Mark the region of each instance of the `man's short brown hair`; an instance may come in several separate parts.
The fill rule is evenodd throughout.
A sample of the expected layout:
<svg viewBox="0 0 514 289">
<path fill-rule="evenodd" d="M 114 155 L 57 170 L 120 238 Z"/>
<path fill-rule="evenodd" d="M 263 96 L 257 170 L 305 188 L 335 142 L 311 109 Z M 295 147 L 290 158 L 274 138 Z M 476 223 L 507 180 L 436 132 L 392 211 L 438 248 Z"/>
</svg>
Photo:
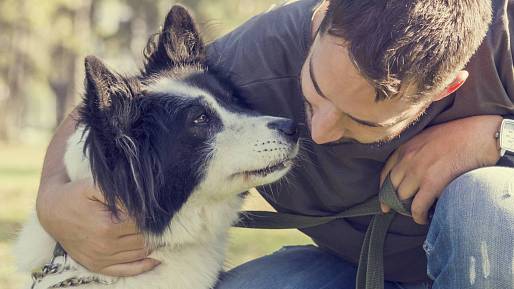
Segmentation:
<svg viewBox="0 0 514 289">
<path fill-rule="evenodd" d="M 425 99 L 427 95 L 445 87 L 452 81 L 456 72 L 462 69 L 477 49 L 485 36 L 492 18 L 491 0 L 329 0 L 329 4 L 327 14 L 321 26 L 321 33 L 343 38 L 354 63 L 361 73 L 370 80 L 377 90 L 377 100 L 389 99 L 399 95 L 415 102 Z M 406 88 L 414 84 L 416 95 L 405 95 Z"/>
</svg>

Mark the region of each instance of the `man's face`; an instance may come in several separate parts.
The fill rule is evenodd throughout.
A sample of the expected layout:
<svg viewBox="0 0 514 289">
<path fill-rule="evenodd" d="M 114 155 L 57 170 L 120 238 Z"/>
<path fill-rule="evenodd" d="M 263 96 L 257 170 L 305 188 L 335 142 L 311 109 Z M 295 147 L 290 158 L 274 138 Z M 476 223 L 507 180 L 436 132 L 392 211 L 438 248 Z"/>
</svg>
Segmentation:
<svg viewBox="0 0 514 289">
<path fill-rule="evenodd" d="M 360 74 L 352 62 L 342 40 L 327 34 L 318 34 L 314 41 L 301 73 L 301 84 L 306 103 L 306 114 L 312 137 L 315 142 L 320 144 L 353 140 L 363 143 L 370 143 L 390 140 L 400 134 L 411 123 L 417 119 L 427 106 L 427 103 L 414 105 L 398 98 L 377 102 L 375 101 L 376 91 L 369 81 Z"/>
</svg>

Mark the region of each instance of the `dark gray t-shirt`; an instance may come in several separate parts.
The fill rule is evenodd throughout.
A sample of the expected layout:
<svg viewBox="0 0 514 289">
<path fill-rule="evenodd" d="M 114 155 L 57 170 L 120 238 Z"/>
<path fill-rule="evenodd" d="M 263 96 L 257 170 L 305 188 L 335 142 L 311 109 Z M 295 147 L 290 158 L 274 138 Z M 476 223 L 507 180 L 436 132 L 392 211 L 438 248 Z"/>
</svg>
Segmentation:
<svg viewBox="0 0 514 289">
<path fill-rule="evenodd" d="M 514 88 L 512 39 L 509 31 L 514 31 L 514 0 L 495 0 L 494 21 L 486 38 L 480 48 L 467 66 L 470 76 L 464 86 L 456 93 L 430 106 L 426 113 L 417 123 L 406 130 L 399 138 L 384 144 L 370 144 L 348 143 L 332 145 L 318 145 L 310 141 L 303 142 L 303 158 L 285 182 L 259 188 L 260 193 L 278 211 L 314 215 L 331 215 L 365 201 L 378 193 L 380 172 L 389 155 L 401 144 L 410 139 L 428 126 L 469 116 L 487 114 L 514 115 Z M 301 136 L 310 140 L 310 134 L 305 124 L 304 101 L 299 82 L 300 72 L 311 44 L 311 16 L 320 0 L 301 0 L 278 8 L 253 18 L 239 28 L 214 42 L 209 46 L 209 62 L 218 69 L 229 76 L 239 89 L 245 100 L 259 112 L 270 115 L 292 118 L 299 123 Z M 410 218 L 400 216 L 394 222 L 387 237 L 385 247 L 385 279 L 406 282 L 426 280 L 426 258 L 422 246 L 429 226 L 416 225 Z M 369 216 L 335 221 L 315 228 L 302 230 L 320 246 L 353 263 L 357 263 L 365 231 L 370 220 Z"/>
</svg>

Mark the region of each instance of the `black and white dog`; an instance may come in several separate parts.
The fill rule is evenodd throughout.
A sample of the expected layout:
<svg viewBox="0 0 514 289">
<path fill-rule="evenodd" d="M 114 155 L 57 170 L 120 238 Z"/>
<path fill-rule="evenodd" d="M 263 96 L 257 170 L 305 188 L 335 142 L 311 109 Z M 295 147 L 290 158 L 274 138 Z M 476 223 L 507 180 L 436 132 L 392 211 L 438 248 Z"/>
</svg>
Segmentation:
<svg viewBox="0 0 514 289">
<path fill-rule="evenodd" d="M 298 136 L 293 122 L 287 119 L 258 115 L 242 108 L 237 102 L 236 92 L 229 83 L 206 66 L 205 48 L 190 14 L 182 6 L 174 6 L 168 14 L 162 32 L 147 46 L 145 66 L 139 76 L 125 77 L 111 71 L 95 57 L 86 57 L 86 93 L 81 107 L 79 125 L 75 133 L 70 137 L 65 155 L 65 164 L 71 180 L 87 178 L 94 180 L 105 196 L 111 211 L 116 214 L 118 205 L 123 206 L 136 221 L 154 252 L 150 255 L 163 263 L 152 271 L 135 277 L 113 278 L 92 273 L 73 260 L 67 259 L 67 270 L 43 278 L 34 288 L 47 288 L 68 277 L 96 280 L 80 288 L 138 289 L 153 288 L 180 289 L 207 289 L 213 287 L 223 266 L 228 229 L 237 219 L 242 200 L 241 193 L 252 187 L 277 181 L 288 172 L 298 151 Z M 50 260 L 56 243 L 42 228 L 34 214 L 21 232 L 15 250 L 22 268 L 29 271 L 39 268 Z"/>
</svg>

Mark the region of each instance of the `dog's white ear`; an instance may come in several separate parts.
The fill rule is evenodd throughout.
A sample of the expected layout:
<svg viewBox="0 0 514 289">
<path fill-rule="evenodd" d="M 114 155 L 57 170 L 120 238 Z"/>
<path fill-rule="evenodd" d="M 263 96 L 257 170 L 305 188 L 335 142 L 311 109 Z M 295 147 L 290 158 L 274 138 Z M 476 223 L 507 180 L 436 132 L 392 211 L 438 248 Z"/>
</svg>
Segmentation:
<svg viewBox="0 0 514 289">
<path fill-rule="evenodd" d="M 122 77 L 117 74 L 110 71 L 101 60 L 94 56 L 87 56 L 85 60 L 86 90 L 86 103 L 92 108 L 103 110 L 111 106 L 112 102 L 112 98 L 114 95 L 121 96 L 125 93 L 131 93 Z"/>
<path fill-rule="evenodd" d="M 190 12 L 184 7 L 180 5 L 174 5 L 170 10 L 166 16 L 162 30 L 158 35 L 158 39 L 152 38 L 149 42 L 144 52 L 146 60 L 145 68 L 145 72 L 152 73 L 182 65 L 201 64 L 205 63 L 205 46 L 202 40 L 196 24 Z"/>
</svg>

